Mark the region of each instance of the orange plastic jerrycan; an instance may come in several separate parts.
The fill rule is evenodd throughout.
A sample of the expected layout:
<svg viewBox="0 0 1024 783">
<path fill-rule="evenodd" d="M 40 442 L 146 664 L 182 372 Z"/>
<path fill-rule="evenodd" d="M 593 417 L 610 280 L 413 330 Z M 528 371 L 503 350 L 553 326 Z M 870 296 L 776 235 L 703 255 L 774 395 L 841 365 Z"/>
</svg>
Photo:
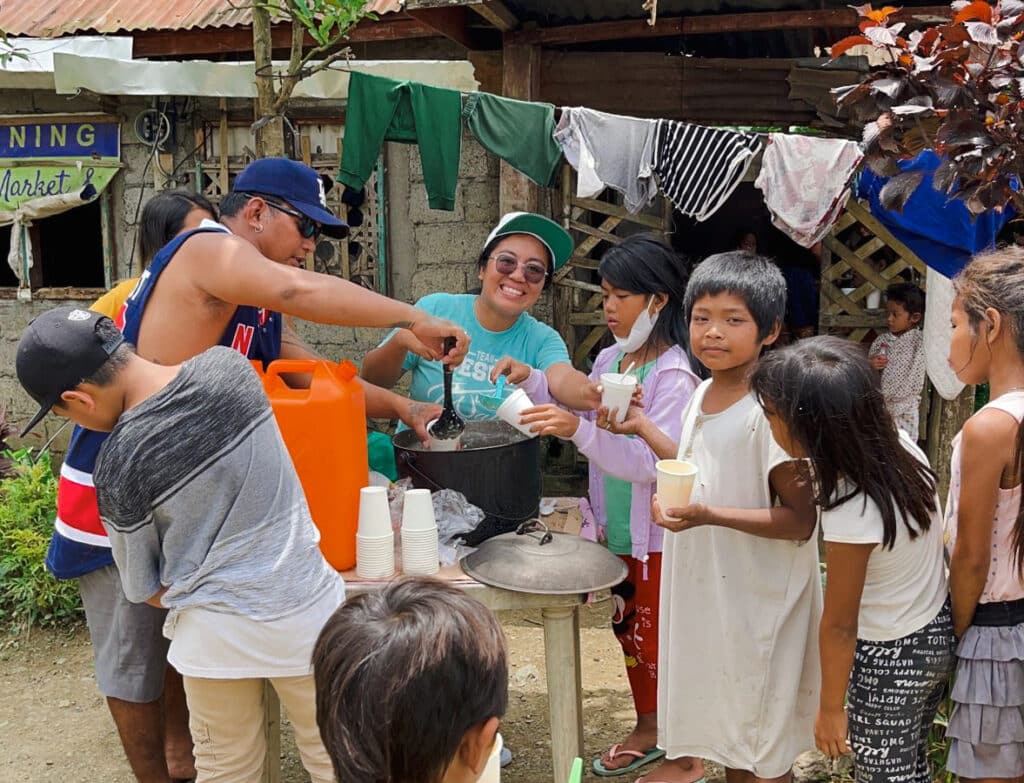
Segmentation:
<svg viewBox="0 0 1024 783">
<path fill-rule="evenodd" d="M 313 520 L 321 535 L 320 548 L 326 560 L 339 572 L 354 567 L 356 562 L 356 539 L 360 491 L 368 482 L 367 434 L 364 392 L 356 378 L 357 368 L 349 361 L 336 364 L 322 360 L 279 360 L 271 363 L 261 377 L 281 432 L 303 487 Z M 312 374 L 309 389 L 291 388 L 281 379 L 282 374 Z"/>
</svg>

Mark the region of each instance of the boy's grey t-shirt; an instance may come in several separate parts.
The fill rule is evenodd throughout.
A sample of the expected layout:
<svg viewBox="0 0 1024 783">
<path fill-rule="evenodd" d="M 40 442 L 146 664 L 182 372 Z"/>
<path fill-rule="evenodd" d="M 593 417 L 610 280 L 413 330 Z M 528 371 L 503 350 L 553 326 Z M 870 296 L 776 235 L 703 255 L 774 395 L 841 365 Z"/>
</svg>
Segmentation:
<svg viewBox="0 0 1024 783">
<path fill-rule="evenodd" d="M 125 412 L 100 451 L 94 476 L 101 515 L 128 600 L 141 603 L 166 586 L 162 603 L 171 609 L 202 608 L 265 621 L 286 617 L 316 602 L 340 579 L 319 552 L 317 534 L 301 486 L 257 374 L 246 359 L 231 349 L 217 346 L 184 363 L 175 379 L 158 393 Z"/>
</svg>

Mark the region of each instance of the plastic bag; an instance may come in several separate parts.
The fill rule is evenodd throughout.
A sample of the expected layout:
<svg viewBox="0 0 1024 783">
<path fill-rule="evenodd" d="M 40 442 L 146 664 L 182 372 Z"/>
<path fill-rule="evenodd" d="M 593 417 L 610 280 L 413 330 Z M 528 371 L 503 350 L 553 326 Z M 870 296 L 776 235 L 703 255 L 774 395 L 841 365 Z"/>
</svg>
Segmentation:
<svg viewBox="0 0 1024 783">
<path fill-rule="evenodd" d="M 465 545 L 459 537 L 472 531 L 484 520 L 485 514 L 481 509 L 469 503 L 463 494 L 454 490 L 445 489 L 433 492 L 431 496 L 435 519 L 438 529 L 439 549 L 439 558 L 442 566 L 452 565 L 475 549 Z M 393 528 L 396 533 L 400 531 L 406 491 L 414 488 L 410 478 L 404 478 L 388 487 L 389 507 Z"/>
<path fill-rule="evenodd" d="M 483 511 L 470 503 L 462 493 L 449 489 L 433 492 L 432 500 L 439 538 L 439 554 L 441 565 L 452 565 L 475 549 L 465 545 L 461 540 L 461 536 L 474 530 L 483 520 L 485 516 Z"/>
</svg>

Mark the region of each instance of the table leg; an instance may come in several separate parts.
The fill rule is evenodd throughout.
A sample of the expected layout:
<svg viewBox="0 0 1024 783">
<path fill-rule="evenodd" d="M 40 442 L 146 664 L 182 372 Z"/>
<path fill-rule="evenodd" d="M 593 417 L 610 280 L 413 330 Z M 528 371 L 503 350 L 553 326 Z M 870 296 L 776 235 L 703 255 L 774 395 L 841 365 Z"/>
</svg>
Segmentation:
<svg viewBox="0 0 1024 783">
<path fill-rule="evenodd" d="M 266 680 L 264 684 L 264 696 L 266 751 L 262 779 L 261 783 L 280 783 L 281 769 L 280 770 L 281 740 L 280 734 L 281 726 L 280 716 L 281 710 L 279 698 L 270 681 Z"/>
<path fill-rule="evenodd" d="M 543 608 L 546 667 L 553 763 L 554 783 L 567 783 L 574 759 L 584 754 L 582 717 L 579 624 L 578 607 Z"/>
</svg>

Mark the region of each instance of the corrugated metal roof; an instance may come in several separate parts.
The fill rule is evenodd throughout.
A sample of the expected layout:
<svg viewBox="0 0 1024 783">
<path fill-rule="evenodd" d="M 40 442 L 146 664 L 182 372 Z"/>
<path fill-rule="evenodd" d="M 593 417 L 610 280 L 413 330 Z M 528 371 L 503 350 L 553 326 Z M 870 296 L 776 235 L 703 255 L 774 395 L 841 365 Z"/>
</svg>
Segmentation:
<svg viewBox="0 0 1024 783">
<path fill-rule="evenodd" d="M 0 28 L 10 35 L 53 38 L 87 32 L 108 33 L 150 30 L 186 30 L 201 28 L 247 26 L 251 24 L 251 12 L 247 4 L 233 0 L 158 0 L 152 3 L 141 0 L 5 0 L 0 6 Z M 379 15 L 397 11 L 397 0 L 372 0 L 370 9 Z"/>
<path fill-rule="evenodd" d="M 505 0 L 507 6 L 522 21 L 535 21 L 543 25 L 568 24 L 576 22 L 592 22 L 646 17 L 649 13 L 642 9 L 643 0 L 560 0 L 556 4 L 546 0 Z M 713 13 L 720 14 L 791 10 L 814 10 L 846 7 L 852 0 L 736 0 L 732 2 L 717 0 L 657 0 L 658 17 L 674 17 Z M 903 0 L 895 5 L 910 7 L 917 5 L 939 5 L 938 0 Z"/>
</svg>

